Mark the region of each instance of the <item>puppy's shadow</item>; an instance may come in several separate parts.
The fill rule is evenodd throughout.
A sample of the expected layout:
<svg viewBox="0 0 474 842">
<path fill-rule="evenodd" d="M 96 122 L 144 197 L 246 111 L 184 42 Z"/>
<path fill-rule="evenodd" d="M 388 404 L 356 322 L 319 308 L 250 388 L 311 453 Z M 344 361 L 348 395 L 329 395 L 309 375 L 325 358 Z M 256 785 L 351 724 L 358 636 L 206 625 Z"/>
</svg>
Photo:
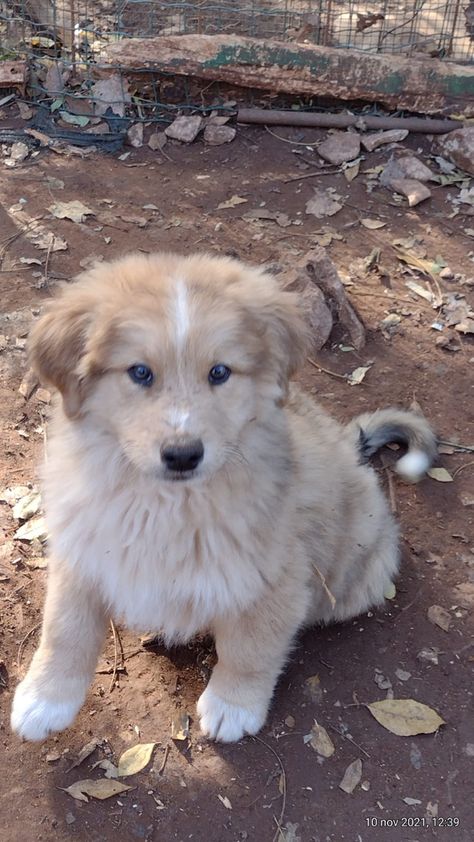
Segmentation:
<svg viewBox="0 0 474 842">
<path fill-rule="evenodd" d="M 145 651 L 167 659 L 177 671 L 189 668 L 198 668 L 205 678 L 209 678 L 217 659 L 214 642 L 210 636 L 198 636 L 187 644 L 167 646 L 159 633 L 146 635 L 141 638 L 141 643 Z"/>
</svg>

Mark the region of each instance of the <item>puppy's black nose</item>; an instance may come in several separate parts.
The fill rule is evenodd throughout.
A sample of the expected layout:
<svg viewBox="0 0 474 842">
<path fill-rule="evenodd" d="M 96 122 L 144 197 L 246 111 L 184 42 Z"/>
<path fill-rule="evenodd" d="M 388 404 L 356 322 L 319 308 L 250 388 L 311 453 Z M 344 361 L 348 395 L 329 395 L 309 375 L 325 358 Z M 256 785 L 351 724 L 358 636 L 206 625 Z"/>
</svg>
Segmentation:
<svg viewBox="0 0 474 842">
<path fill-rule="evenodd" d="M 162 461 L 169 470 L 184 472 L 194 470 L 201 461 L 204 454 L 204 447 L 201 439 L 197 439 L 181 444 L 164 444 L 161 449 L 161 455 Z"/>
</svg>

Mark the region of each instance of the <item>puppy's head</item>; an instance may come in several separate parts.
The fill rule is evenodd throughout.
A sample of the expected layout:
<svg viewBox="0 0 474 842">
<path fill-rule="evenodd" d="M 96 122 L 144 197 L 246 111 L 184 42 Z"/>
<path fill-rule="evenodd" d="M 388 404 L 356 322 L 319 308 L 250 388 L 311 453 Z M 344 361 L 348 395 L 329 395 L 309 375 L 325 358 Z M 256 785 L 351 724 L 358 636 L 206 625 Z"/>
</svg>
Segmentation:
<svg viewBox="0 0 474 842">
<path fill-rule="evenodd" d="M 72 419 L 90 419 L 95 428 L 105 429 L 115 437 L 124 456 L 140 470 L 163 479 L 189 480 L 199 476 L 205 478 L 240 456 L 239 446 L 245 429 L 284 404 L 289 380 L 304 357 L 308 331 L 293 294 L 281 291 L 271 276 L 233 260 L 199 255 L 186 258 L 158 253 L 151 256 L 133 255 L 112 263 L 97 265 L 64 290 L 33 329 L 30 338 L 30 357 L 40 378 L 60 390 L 66 415 Z"/>
</svg>

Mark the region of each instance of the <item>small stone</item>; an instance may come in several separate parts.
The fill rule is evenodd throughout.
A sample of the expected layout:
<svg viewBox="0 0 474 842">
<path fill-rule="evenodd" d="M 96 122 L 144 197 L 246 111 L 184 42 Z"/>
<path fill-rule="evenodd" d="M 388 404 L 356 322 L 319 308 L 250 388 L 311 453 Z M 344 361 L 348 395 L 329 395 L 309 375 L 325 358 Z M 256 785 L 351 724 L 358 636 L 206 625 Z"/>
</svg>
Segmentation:
<svg viewBox="0 0 474 842">
<path fill-rule="evenodd" d="M 8 346 L 8 339 L 6 335 L 0 334 L 0 352 L 5 351 Z"/>
<path fill-rule="evenodd" d="M 204 122 L 203 118 L 198 115 L 194 115 L 190 116 L 181 116 L 176 118 L 171 125 L 164 130 L 167 137 L 178 140 L 184 143 L 190 143 L 194 141 L 203 126 Z"/>
<path fill-rule="evenodd" d="M 317 149 L 319 155 L 325 160 L 334 165 L 339 165 L 348 161 L 352 161 L 359 155 L 360 149 L 360 137 L 357 133 L 351 132 L 333 132 Z"/>
<path fill-rule="evenodd" d="M 467 492 L 462 492 L 459 496 L 460 502 L 461 500 L 462 505 L 467 507 L 474 506 L 474 494 Z"/>
<path fill-rule="evenodd" d="M 76 820 L 76 818 L 73 813 L 69 812 L 65 814 L 65 820 L 67 825 L 72 825 Z"/>
<path fill-rule="evenodd" d="M 361 140 L 362 145 L 367 151 L 371 152 L 382 145 L 403 141 L 408 136 L 408 130 L 404 129 L 396 129 L 394 130 L 382 131 L 366 135 L 362 135 Z"/>
<path fill-rule="evenodd" d="M 438 655 L 440 654 L 440 650 L 435 647 L 426 647 L 418 652 L 417 657 L 420 661 L 425 661 L 432 664 L 437 665 L 439 664 Z"/>
<path fill-rule="evenodd" d="M 407 198 L 409 207 L 413 207 L 431 197 L 431 191 L 423 184 L 415 179 L 407 178 L 398 178 L 390 181 L 390 188 Z"/>
<path fill-rule="evenodd" d="M 216 146 L 231 142 L 236 137 L 236 130 L 233 126 L 224 125 L 208 124 L 205 129 L 203 137 L 205 142 L 210 145 Z"/>
<path fill-rule="evenodd" d="M 10 158 L 17 163 L 21 163 L 24 159 L 25 160 L 29 153 L 29 147 L 25 143 L 21 142 L 17 142 L 12 145 L 10 152 Z"/>
<path fill-rule="evenodd" d="M 404 156 L 396 159 L 396 164 L 403 177 L 423 182 L 433 179 L 433 172 L 422 162 L 413 156 Z"/>
<path fill-rule="evenodd" d="M 454 274 L 451 269 L 450 267 L 445 267 L 440 271 L 439 275 L 440 279 L 445 280 L 453 280 L 454 278 Z"/>
<path fill-rule="evenodd" d="M 360 784 L 362 790 L 366 792 L 370 790 L 370 781 L 366 780 Z"/>
<path fill-rule="evenodd" d="M 399 680 L 404 682 L 409 680 L 411 677 L 411 673 L 402 669 L 395 669 L 395 674 Z"/>
<path fill-rule="evenodd" d="M 135 148 L 140 148 L 143 144 L 143 123 L 135 123 L 128 129 L 127 134 L 127 138 L 129 145 Z"/>
</svg>

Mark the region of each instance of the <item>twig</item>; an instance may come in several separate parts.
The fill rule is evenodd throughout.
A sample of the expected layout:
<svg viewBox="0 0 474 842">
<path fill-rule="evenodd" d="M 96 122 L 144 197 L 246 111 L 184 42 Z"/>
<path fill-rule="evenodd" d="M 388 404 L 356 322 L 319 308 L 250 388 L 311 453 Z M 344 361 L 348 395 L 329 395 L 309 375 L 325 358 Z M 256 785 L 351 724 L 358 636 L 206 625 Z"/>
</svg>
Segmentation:
<svg viewBox="0 0 474 842">
<path fill-rule="evenodd" d="M 280 136 L 271 130 L 270 130 L 268 126 L 265 126 L 265 130 L 274 137 L 279 140 L 290 144 L 294 146 L 298 146 L 315 147 L 319 145 L 321 141 L 312 142 L 294 141 Z"/>
<path fill-rule="evenodd" d="M 46 287 L 48 284 L 48 270 L 51 252 L 55 239 L 54 234 L 50 240 L 48 247 L 45 261 L 44 272 L 44 283 Z"/>
<path fill-rule="evenodd" d="M 121 661 L 120 668 L 123 669 L 125 668 L 123 645 L 118 631 L 112 619 L 109 619 L 114 641 L 114 661 L 112 679 L 109 688 L 109 695 L 113 692 L 118 675 L 118 649 L 120 649 L 120 653 Z"/>
<path fill-rule="evenodd" d="M 339 168 L 331 170 L 321 170 L 308 173 L 283 179 L 283 183 L 287 184 L 309 178 L 316 177 L 320 175 L 332 175 L 341 173 L 343 171 Z"/>
<path fill-rule="evenodd" d="M 317 363 L 309 357 L 307 359 L 308 362 L 320 371 L 336 378 L 341 379 L 346 381 L 347 379 L 346 375 L 342 375 L 324 368 Z"/>
<path fill-rule="evenodd" d="M 26 643 L 30 636 L 36 632 L 40 627 L 41 623 L 38 623 L 29 630 L 24 637 L 20 643 L 18 651 L 17 660 L 17 664 L 19 670 L 20 667 L 23 650 Z"/>
<path fill-rule="evenodd" d="M 159 775 L 162 775 L 165 769 L 168 758 L 170 751 L 170 744 L 168 743 L 165 748 L 165 750 L 163 760 L 159 769 L 158 772 Z"/>
<path fill-rule="evenodd" d="M 385 459 L 383 454 L 380 455 L 381 460 L 383 469 L 386 475 L 388 487 L 391 510 L 393 514 L 398 514 L 397 500 L 396 502 L 395 490 L 391 468 L 389 464 Z"/>
<path fill-rule="evenodd" d="M 369 758 L 371 757 L 369 753 L 359 744 L 355 742 L 352 738 L 349 737 L 334 726 L 328 723 L 328 727 L 340 736 L 347 740 Z"/>
<path fill-rule="evenodd" d="M 453 474 L 453 479 L 462 471 L 466 468 L 473 466 L 474 466 L 474 461 L 473 461 L 463 464 L 455 470 Z"/>
<path fill-rule="evenodd" d="M 474 446 L 460 444 L 456 442 L 445 440 L 438 439 L 438 444 L 452 447 L 458 450 L 463 451 L 470 452 L 474 452 Z"/>
<path fill-rule="evenodd" d="M 282 831 L 282 824 L 285 812 L 287 795 L 286 773 L 281 759 L 277 752 L 271 746 L 258 736 L 254 735 L 252 739 L 261 743 L 274 755 L 279 765 L 281 773 L 282 789 L 282 805 L 279 818 L 274 817 L 277 827 L 276 833 L 273 838 L 273 842 L 277 842 L 278 838 L 284 839 Z"/>
<path fill-rule="evenodd" d="M 313 568 L 319 577 L 322 583 L 323 589 L 329 600 L 331 605 L 332 609 L 334 609 L 336 604 L 336 599 L 326 584 L 326 580 L 324 576 L 319 569 L 316 564 L 312 563 Z"/>
</svg>

